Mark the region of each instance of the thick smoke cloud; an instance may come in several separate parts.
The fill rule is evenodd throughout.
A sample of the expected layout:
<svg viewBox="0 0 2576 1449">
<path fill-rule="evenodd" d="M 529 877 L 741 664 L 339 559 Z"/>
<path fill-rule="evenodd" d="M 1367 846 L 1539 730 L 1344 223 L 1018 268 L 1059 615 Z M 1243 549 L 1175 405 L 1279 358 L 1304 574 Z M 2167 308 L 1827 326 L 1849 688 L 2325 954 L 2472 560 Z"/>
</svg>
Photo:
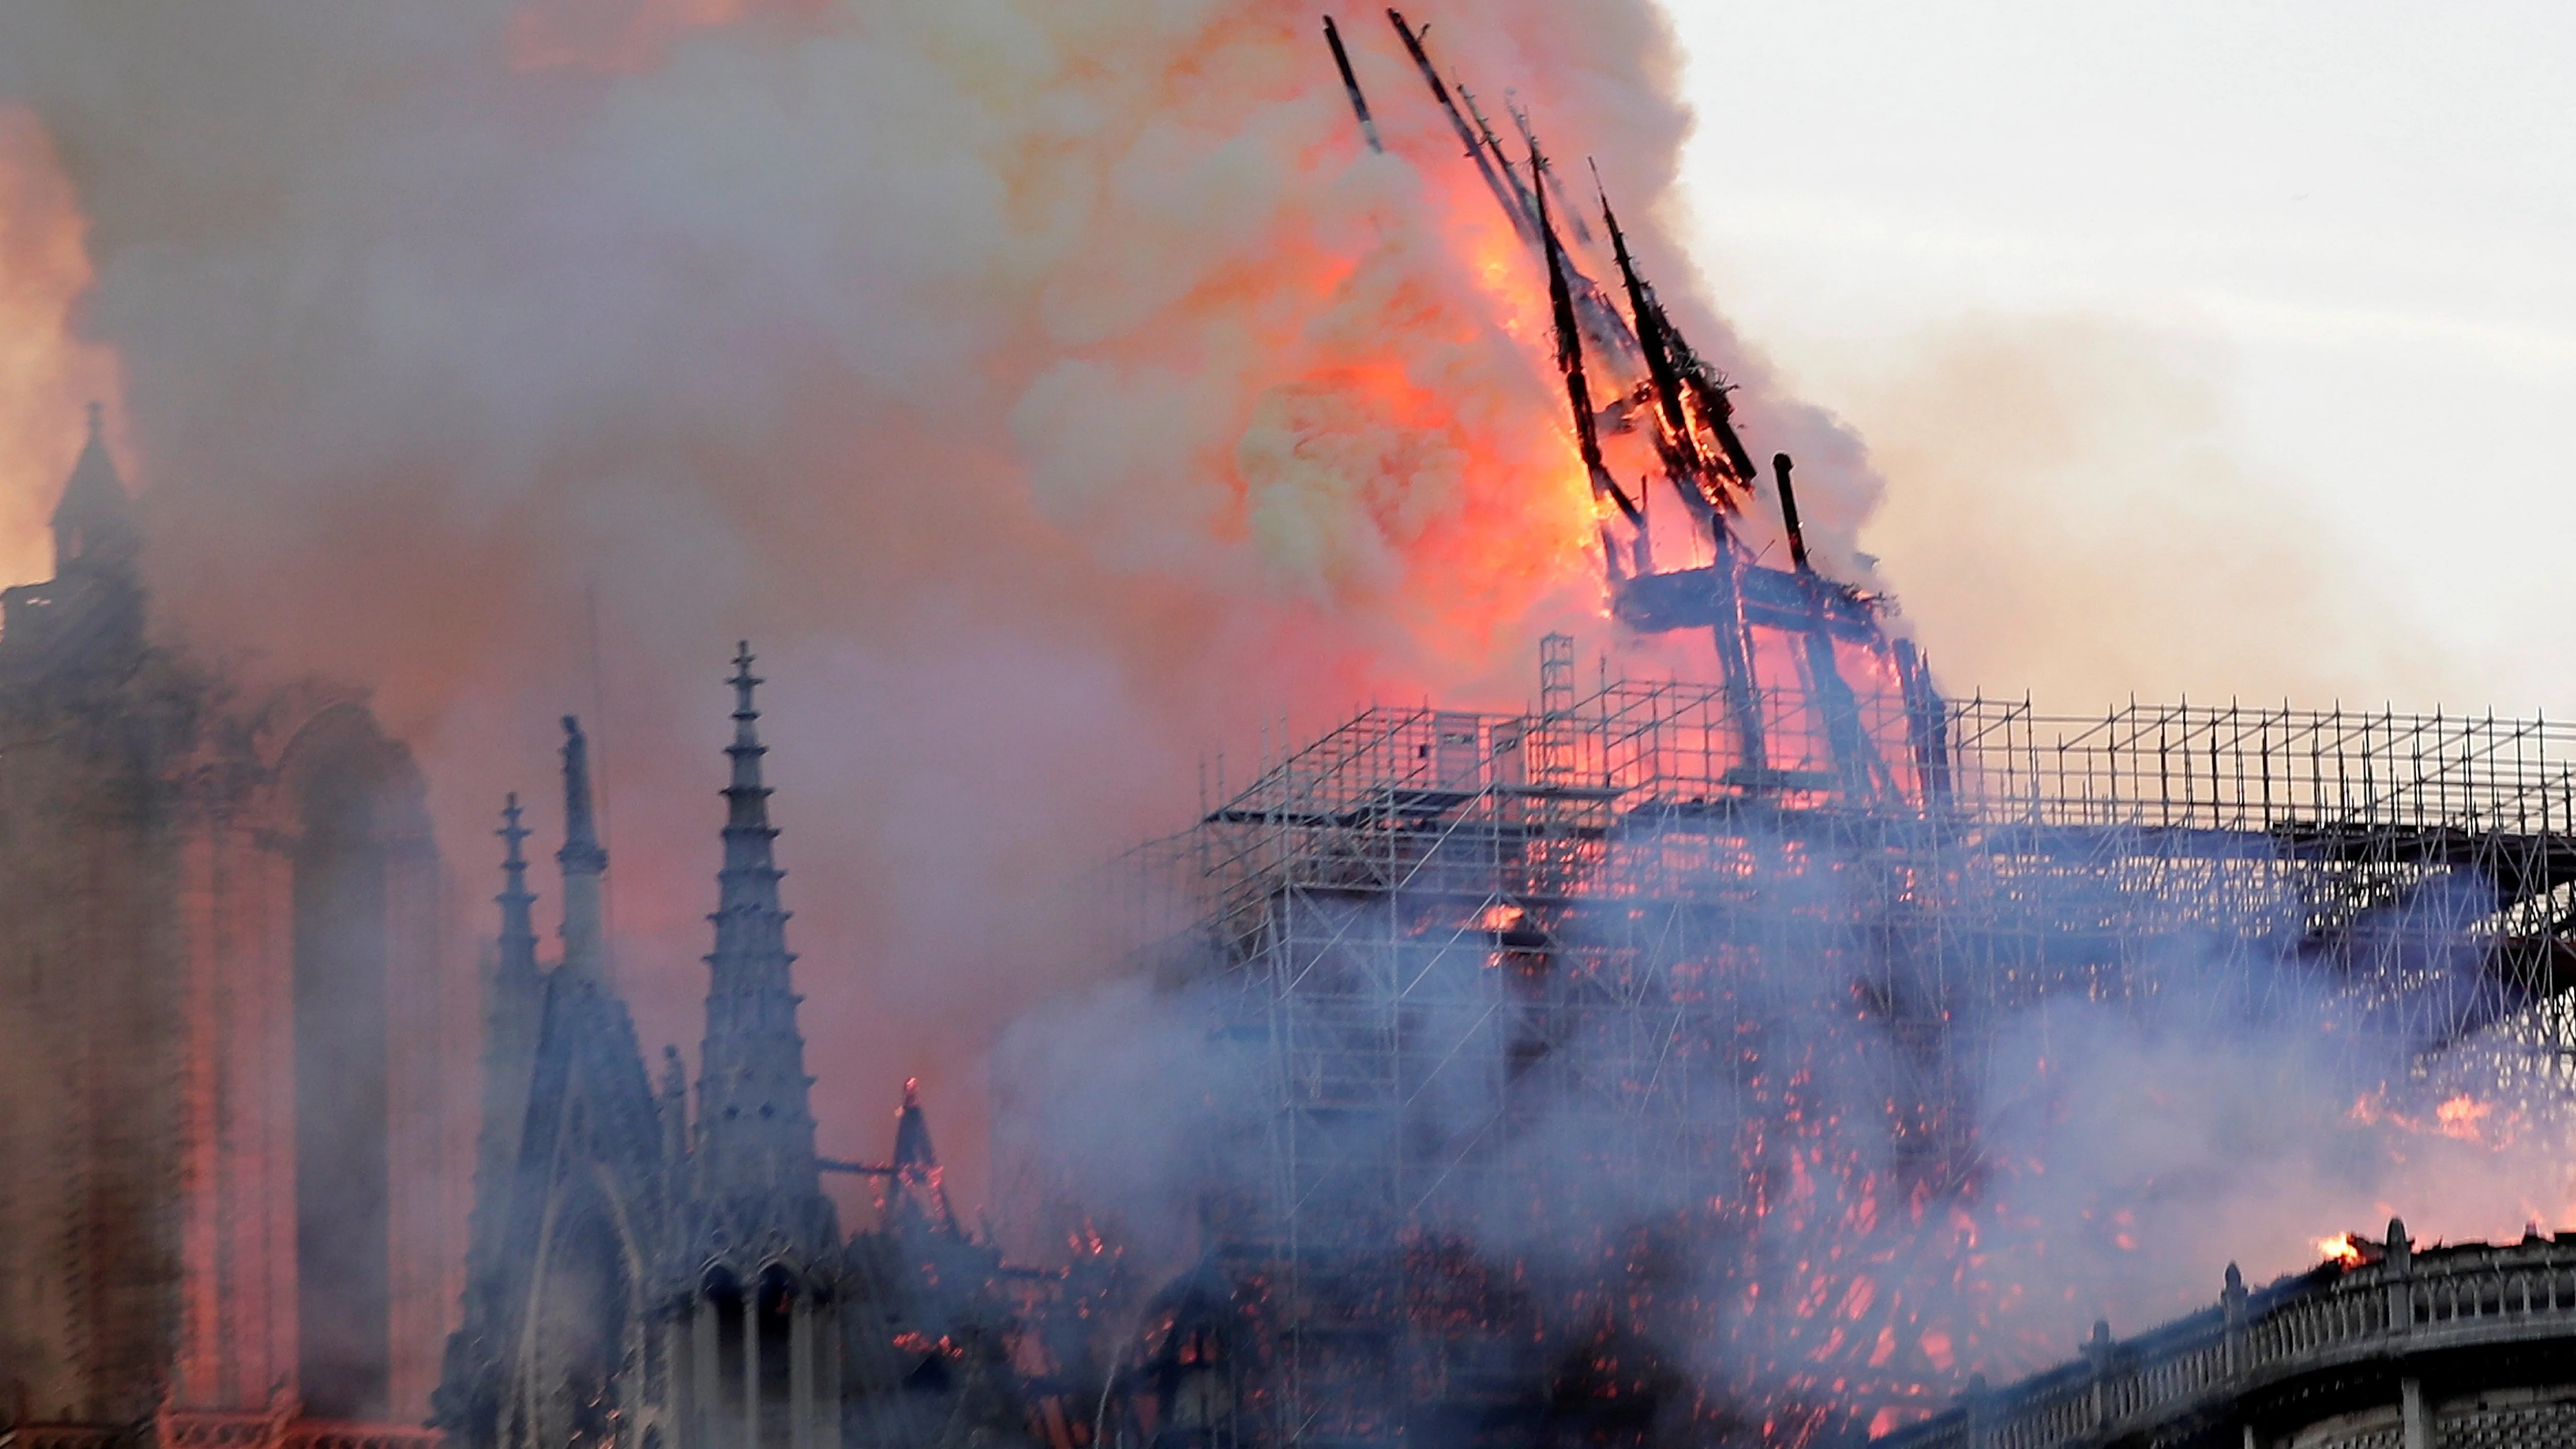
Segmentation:
<svg viewBox="0 0 2576 1449">
<path fill-rule="evenodd" d="M 508 787 L 549 803 L 553 715 L 588 714 L 604 759 L 619 959 L 649 1036 L 692 1040 L 714 849 L 724 661 L 742 635 L 765 651 L 779 819 L 832 1147 L 866 1152 L 899 1079 L 919 1073 L 972 1156 L 982 1042 L 1078 956 L 1037 889 L 1187 811 L 1195 756 L 1293 710 L 1311 720 L 1370 693 L 1518 700 L 1536 635 L 1569 624 L 1601 639 L 1585 499 L 1545 360 L 1543 290 L 1392 42 L 1376 25 L 1351 25 L 1394 155 L 1365 157 L 1307 4 L 605 0 L 225 7 L 29 0 L 0 20 L 0 97 L 12 103 L 11 184 L 52 197 L 37 314 L 52 381 L 9 400 L 11 559 L 39 571 L 23 535 L 79 425 L 67 406 L 111 349 L 147 509 L 161 627 L 276 674 L 313 670 L 373 685 L 390 726 L 420 751 L 462 897 L 481 896 L 489 814 Z M 1801 453 L 1826 555 L 1843 560 L 1877 486 L 1829 420 L 1781 400 L 1688 292 L 1688 272 L 1654 224 L 1686 124 L 1662 19 L 1642 0 L 1424 11 L 1436 49 L 1501 107 L 1511 85 L 1565 156 L 1595 154 L 1697 341 L 1735 374 L 1754 441 Z"/>
<path fill-rule="evenodd" d="M 764 650 L 778 812 L 827 1151 L 873 1156 L 900 1078 L 922 1075 L 971 1201 L 989 1041 L 1096 960 L 1053 892 L 1120 844 L 1188 817 L 1198 752 L 1379 693 L 1510 705 L 1526 694 L 1531 642 L 1553 626 L 1603 641 L 1582 484 L 1561 431 L 1535 278 L 1389 43 L 1351 25 L 1394 156 L 1364 157 L 1306 3 L 1011 0 L 468 0 L 435 6 L 17 0 L 0 36 L 0 566 L 34 577 L 33 531 L 77 439 L 77 399 L 109 396 L 148 506 L 160 626 L 272 675 L 313 670 L 373 685 L 392 729 L 419 749 L 462 898 L 481 897 L 490 810 L 520 788 L 551 834 L 552 717 L 584 712 L 604 757 L 618 964 L 648 1038 L 693 1042 L 714 857 L 725 658 L 742 635 Z M 2299 1041 L 2076 1013 L 2026 1023 L 1980 1090 L 2000 1185 L 1986 1208 L 1993 1282 L 2057 1282 L 2061 1302 L 1972 1302 L 2021 1353 L 2106 1310 L 2122 1324 L 2208 1298 L 2222 1254 L 2286 1268 L 2317 1221 L 2358 1228 L 2443 1186 L 2459 1232 L 2558 1204 L 2487 1150 L 2361 1113 Z M 1496 108 L 1514 85 L 1561 156 L 1595 155 L 1692 338 L 1730 372 L 1752 445 L 1794 451 L 1819 553 L 1846 577 L 1880 486 L 1851 434 L 1780 394 L 1704 306 L 1658 216 L 1685 126 L 1668 35 L 1647 0 L 1507 1 L 1413 15 Z M 1195 1055 L 1189 1015 L 1123 982 L 1098 1006 L 1031 1019 L 1012 1042 L 1013 1081 L 1073 1084 L 1035 1124 L 1100 1149 L 1144 1238 L 1186 1225 L 1204 1134 L 1166 1101 L 1175 1069 L 1203 1069 L 1187 1100 L 1228 1100 L 1234 1066 Z M 1992 394 L 1935 394 L 1943 437 Z M 1838 1089 L 1856 1101 L 1880 1080 L 1859 1060 Z"/>
<path fill-rule="evenodd" d="M 1541 1320 L 1554 1332 L 1586 1329 L 1581 1288 L 1627 1301 L 1650 1348 L 1741 1403 L 1837 1403 L 1881 1380 L 1960 1386 L 1971 1372 L 2001 1380 L 2064 1360 L 2098 1317 L 2125 1336 L 2214 1302 L 2232 1262 L 2255 1284 L 2315 1266 L 2336 1234 L 2373 1236 L 2401 1213 L 2419 1240 L 2509 1240 L 2529 1225 L 2564 1226 L 2576 1201 L 2565 1102 L 2513 1039 L 2473 1039 L 2430 1054 L 2398 1025 L 2479 984 L 2477 953 L 2450 949 L 2483 910 L 2468 885 L 2430 889 L 2380 922 L 2389 964 L 2350 976 L 2300 958 L 2299 929 L 2296 903 L 2211 900 L 2198 931 L 2158 930 L 2107 882 L 2027 878 L 2011 903 L 1970 901 L 1944 922 L 1937 965 L 1911 964 L 1907 948 L 1693 947 L 1650 881 L 1596 881 L 1604 895 L 1638 902 L 1645 945 L 1601 968 L 1570 952 L 1555 972 L 1597 971 L 1646 1005 L 1614 1010 L 1600 979 L 1540 997 L 1550 1033 L 1541 1051 L 1511 1026 L 1528 1006 L 1477 936 L 1437 950 L 1401 933 L 1278 926 L 1265 965 L 1303 983 L 1292 998 L 1167 941 L 1176 989 L 1121 980 L 1023 1019 L 997 1052 L 1005 1108 L 996 1147 L 1030 1223 L 1086 1220 L 1129 1246 L 1151 1281 L 1184 1265 L 1235 1201 L 1272 1213 L 1293 1192 L 1305 1244 L 1375 1219 L 1376 1175 L 1290 1177 L 1283 1135 L 1312 1074 L 1404 1081 L 1399 1128 L 1366 1113 L 1299 1117 L 1305 1158 L 1403 1162 L 1412 1227 L 1466 1245 L 1513 1283 L 1574 1285 Z M 2032 1000 L 2011 933 L 2047 920 L 2130 919 L 2136 959 L 2055 996 Z M 1943 1043 L 1930 1070 L 1921 1038 L 1855 1004 L 1915 971 L 1939 980 Z M 1790 852 L 1762 867 L 1763 918 L 1866 906 L 1817 897 L 1819 872 Z M 1367 1069 L 1316 1065 L 1352 1018 L 1401 1011 Z M 1367 994 L 1335 999 L 1337 975 L 1404 981 L 1400 1008 Z M 1908 1157 L 1890 1127 L 1895 1120 L 1934 1124 L 1939 1154 Z M 1429 920 L 1439 907 L 1427 896 L 1397 913 Z M 1255 1243 L 1285 1234 L 1259 1216 Z"/>
</svg>

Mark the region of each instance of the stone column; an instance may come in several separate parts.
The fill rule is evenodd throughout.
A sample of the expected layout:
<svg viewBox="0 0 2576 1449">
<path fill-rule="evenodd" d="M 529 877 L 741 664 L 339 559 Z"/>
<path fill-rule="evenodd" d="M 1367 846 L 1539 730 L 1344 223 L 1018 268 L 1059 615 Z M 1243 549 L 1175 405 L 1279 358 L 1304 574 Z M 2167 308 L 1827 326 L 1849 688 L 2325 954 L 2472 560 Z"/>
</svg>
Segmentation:
<svg viewBox="0 0 2576 1449">
<path fill-rule="evenodd" d="M 742 1361 L 744 1418 L 743 1449 L 764 1449 L 761 1436 L 759 1311 L 760 1286 L 757 1279 L 745 1285 L 741 1300 L 743 1355 Z"/>
<path fill-rule="evenodd" d="M 2386 1281 L 2386 1331 L 2393 1336 L 2411 1332 L 2413 1321 L 2411 1283 L 2411 1244 L 2401 1219 L 2391 1218 L 2385 1248 L 2384 1274 Z"/>
<path fill-rule="evenodd" d="M 694 1301 L 688 1311 L 672 1314 L 659 1330 L 665 1334 L 665 1380 L 663 1408 L 663 1421 L 669 1425 L 668 1449 L 698 1449 L 695 1416 L 697 1406 L 693 1346 L 696 1313 Z"/>
<path fill-rule="evenodd" d="M 791 1449 L 818 1449 L 812 1431 L 815 1405 L 813 1359 L 815 1336 L 813 1330 L 810 1297 L 799 1292 L 791 1299 L 789 1344 Z"/>
<path fill-rule="evenodd" d="M 2232 1262 L 2227 1265 L 2221 1299 L 2223 1326 L 2223 1371 L 2231 1381 L 2250 1370 L 2250 1348 L 2247 1312 L 2248 1294 L 2238 1265 Z"/>
<path fill-rule="evenodd" d="M 2404 1449 L 2433 1449 L 2435 1441 L 2431 1414 L 2424 1398 L 2420 1380 L 2410 1377 L 2403 1380 L 2401 1386 L 2401 1405 Z"/>
<path fill-rule="evenodd" d="M 686 1449 L 720 1449 L 719 1417 L 721 1410 L 719 1325 L 716 1304 L 702 1289 L 693 1301 L 690 1326 L 691 1342 L 688 1368 L 691 1386 L 692 1416 L 685 1421 Z"/>
<path fill-rule="evenodd" d="M 815 1336 L 820 1363 L 818 1405 L 819 1442 L 823 1449 L 837 1449 L 842 1441 L 842 1361 L 841 1304 L 836 1296 L 817 1313 Z"/>
<path fill-rule="evenodd" d="M 441 871 L 434 847 L 425 832 L 384 839 L 384 889 L 387 1133 L 387 1269 L 388 1401 L 394 1421 L 414 1424 L 426 1418 L 453 1309 L 461 1293 L 461 1213 L 451 1216 L 454 1171 L 445 1154 L 452 1141 L 442 1068 L 451 1057 L 445 1036 L 450 967 L 445 951 Z"/>
<path fill-rule="evenodd" d="M 2113 1356 L 2113 1343 L 2106 1320 L 2096 1320 L 2090 1337 L 2082 1347 L 2090 1368 L 2089 1399 L 2091 1426 L 2098 1430 L 2107 1424 L 2109 1416 L 2107 1383 Z"/>
<path fill-rule="evenodd" d="M 225 830 L 201 819 L 190 818 L 179 846 L 178 926 L 185 1040 L 180 1060 L 179 1132 L 182 1156 L 179 1343 L 170 1395 L 174 1407 L 240 1409 L 238 1359 L 245 1334 L 227 1320 L 226 1263 L 222 1250 L 226 1172 L 220 1149 L 227 1137 L 224 1115 L 232 1096 L 226 1076 L 223 994 L 218 982 L 224 975 L 221 911 Z"/>
</svg>

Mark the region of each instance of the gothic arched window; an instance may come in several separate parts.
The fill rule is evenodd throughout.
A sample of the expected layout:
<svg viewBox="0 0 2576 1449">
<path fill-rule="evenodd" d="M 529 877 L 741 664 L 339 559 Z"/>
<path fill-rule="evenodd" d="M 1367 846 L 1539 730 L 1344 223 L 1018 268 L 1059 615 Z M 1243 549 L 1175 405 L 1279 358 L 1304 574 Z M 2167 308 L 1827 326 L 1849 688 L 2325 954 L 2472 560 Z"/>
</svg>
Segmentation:
<svg viewBox="0 0 2576 1449">
<path fill-rule="evenodd" d="M 526 1386 L 537 1431 L 531 1449 L 609 1449 L 623 1439 L 626 1379 L 633 1325 L 633 1284 L 622 1241 L 604 1214 L 593 1207 L 567 1215 L 549 1237 L 532 1306 Z"/>
</svg>

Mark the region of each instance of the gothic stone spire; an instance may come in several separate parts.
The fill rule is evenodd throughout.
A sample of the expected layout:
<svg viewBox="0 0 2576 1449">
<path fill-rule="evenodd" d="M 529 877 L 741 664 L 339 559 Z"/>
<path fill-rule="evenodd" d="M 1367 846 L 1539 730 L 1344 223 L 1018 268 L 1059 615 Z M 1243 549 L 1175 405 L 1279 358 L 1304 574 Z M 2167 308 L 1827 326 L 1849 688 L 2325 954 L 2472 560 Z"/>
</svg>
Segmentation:
<svg viewBox="0 0 2576 1449">
<path fill-rule="evenodd" d="M 566 810 L 566 841 L 557 856 L 563 884 L 563 954 L 559 969 L 568 981 L 584 984 L 606 983 L 602 883 L 608 858 L 597 837 L 592 805 L 587 740 L 575 716 L 566 715 L 562 721 L 567 739 L 562 751 Z"/>
<path fill-rule="evenodd" d="M 716 913 L 699 1088 L 698 1166 L 703 1190 L 712 1197 L 766 1199 L 779 1227 L 802 1221 L 821 1196 L 812 1116 L 788 952 L 773 849 L 777 832 L 769 822 L 754 694 L 753 658 L 745 642 L 735 660 L 735 738 L 728 750 L 731 772 Z"/>
<path fill-rule="evenodd" d="M 516 792 L 509 793 L 503 813 L 505 825 L 494 833 L 505 841 L 504 889 L 495 899 L 501 910 L 501 929 L 499 937 L 499 968 L 503 977 L 535 979 L 537 946 L 532 913 L 534 897 L 527 887 L 527 865 L 521 846 L 531 833 L 521 824 L 522 812 Z"/>
</svg>

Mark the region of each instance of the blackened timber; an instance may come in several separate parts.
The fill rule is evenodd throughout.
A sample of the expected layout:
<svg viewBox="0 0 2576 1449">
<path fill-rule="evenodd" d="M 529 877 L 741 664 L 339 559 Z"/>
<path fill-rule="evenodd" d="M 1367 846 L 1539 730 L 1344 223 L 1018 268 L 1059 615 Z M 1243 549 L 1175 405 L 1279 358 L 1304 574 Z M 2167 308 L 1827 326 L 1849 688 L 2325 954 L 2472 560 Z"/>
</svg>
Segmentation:
<svg viewBox="0 0 2576 1449">
<path fill-rule="evenodd" d="M 1650 388 L 1663 424 L 1664 455 L 1675 472 L 1677 485 L 1686 479 L 1702 504 L 1711 508 L 1724 507 L 1724 495 L 1708 478 L 1710 470 L 1685 407 L 1681 382 L 1668 347 L 1665 320 L 1637 270 L 1623 231 L 1604 194 L 1601 200 L 1605 226 L 1613 242 L 1614 257 L 1631 304 L 1634 331 L 1648 371 Z"/>
<path fill-rule="evenodd" d="M 1487 154 L 1485 143 L 1460 111 L 1420 40 L 1424 32 L 1411 28 L 1401 13 L 1391 8 L 1386 12 L 1412 59 L 1453 127 L 1469 159 L 1475 162 L 1482 179 L 1523 240 L 1535 244 L 1537 238 L 1528 213 L 1515 202 Z"/>
<path fill-rule="evenodd" d="M 1709 473 L 1721 470 L 1736 485 L 1750 491 L 1757 476 L 1748 453 L 1734 427 L 1725 383 L 1699 358 L 1672 323 L 1651 286 L 1638 271 L 1604 191 L 1600 202 L 1634 317 L 1633 330 L 1668 431 L 1683 448 L 1713 506 L 1725 507 L 1730 501 Z M 1692 412 L 1717 442 L 1722 458 L 1709 461 L 1700 446 Z"/>
<path fill-rule="evenodd" d="M 1477 105 L 1473 94 L 1461 84 L 1457 93 L 1473 118 L 1481 146 L 1498 168 L 1513 197 L 1512 206 L 1522 223 L 1529 228 L 1528 235 L 1533 244 L 1545 246 L 1539 235 L 1539 209 L 1530 189 L 1524 187 L 1488 120 Z"/>
<path fill-rule="evenodd" d="M 1558 347 L 1556 360 L 1563 376 L 1579 448 L 1596 500 L 1608 497 L 1632 525 L 1643 527 L 1643 512 L 1610 475 L 1604 465 L 1598 435 L 1598 425 L 1585 372 L 1583 346 L 1575 314 L 1565 257 L 1550 221 L 1543 189 L 1536 199 L 1536 214 L 1548 266 L 1551 306 Z M 1534 175 L 1544 171 L 1545 160 L 1533 143 L 1530 162 Z M 1649 572 L 1641 556 L 1639 574 Z M 1615 577 L 1618 563 L 1614 554 L 1611 563 Z"/>
<path fill-rule="evenodd" d="M 1721 664 L 1722 682 L 1737 737 L 1743 769 L 1763 774 L 1770 770 L 1766 723 L 1754 663 L 1752 618 L 1746 606 L 1744 583 L 1750 570 L 1729 531 L 1724 517 L 1713 509 L 1706 516 L 1715 560 L 1708 570 L 1705 603 L 1712 617 L 1708 623 Z"/>
<path fill-rule="evenodd" d="M 1598 284 L 1578 267 L 1555 234 L 1544 198 L 1556 183 L 1538 143 L 1526 111 L 1514 106 L 1511 112 L 1529 158 L 1530 182 L 1535 217 L 1558 265 L 1567 271 L 1574 310 L 1597 349 L 1615 358 L 1633 362 L 1639 347 L 1630 325 Z M 1579 216 L 1569 215 L 1579 237 L 1587 241 Z"/>
<path fill-rule="evenodd" d="M 1736 475 L 1750 487 L 1757 474 L 1750 456 L 1733 425 L 1732 405 L 1728 397 L 1729 386 L 1713 367 L 1697 356 L 1683 335 L 1671 327 L 1667 317 L 1667 335 L 1677 369 L 1700 414 L 1717 439 Z"/>
<path fill-rule="evenodd" d="M 1937 808 L 1950 797 L 1951 785 L 1946 705 L 1932 682 L 1929 667 L 1910 640 L 1898 638 L 1891 644 L 1906 716 L 1909 742 L 1920 796 L 1927 809 Z"/>
<path fill-rule="evenodd" d="M 1324 33 L 1364 137 L 1372 153 L 1383 154 L 1384 147 L 1335 22 L 1328 14 L 1323 20 Z"/>
<path fill-rule="evenodd" d="M 1793 462 L 1789 454 L 1776 453 L 1773 462 L 1784 526 L 1790 547 L 1793 566 L 1799 574 L 1809 574 L 1813 572 L 1796 503 L 1792 474 Z"/>
<path fill-rule="evenodd" d="M 1829 748 L 1856 796 L 1882 791 L 1894 794 L 1894 781 L 1860 719 L 1857 698 L 1840 671 L 1833 630 L 1815 622 L 1802 631 L 1810 686 L 1824 720 Z M 1797 583 L 1816 594 L 1819 606 L 1809 611 L 1811 620 L 1822 617 L 1824 601 L 1831 597 L 1810 562 L 1796 508 L 1790 455 L 1778 452 L 1773 462 Z"/>
<path fill-rule="evenodd" d="M 1660 573 L 1627 580 L 1614 592 L 1614 614 L 1633 628 L 1649 633 L 1700 627 L 1723 627 L 1732 622 L 1728 596 L 1731 577 L 1746 626 L 1796 632 L 1820 628 L 1852 643 L 1874 644 L 1882 635 L 1874 603 L 1861 591 L 1816 577 L 1811 584 L 1786 570 L 1746 565 L 1731 570 L 1722 565 Z"/>
<path fill-rule="evenodd" d="M 1660 448 L 1676 490 L 1706 528 L 1715 561 L 1706 577 L 1710 623 L 1744 768 L 1758 775 L 1769 771 L 1767 731 L 1753 665 L 1754 655 L 1740 582 L 1744 566 L 1724 515 L 1733 502 L 1725 487 L 1730 480 L 1705 454 L 1693 426 L 1672 352 L 1673 330 L 1637 270 L 1605 191 L 1600 195 L 1604 219 L 1631 303 L 1637 340 L 1648 366 L 1649 380 L 1663 425 Z M 1750 479 L 1737 477 L 1731 480 L 1745 486 Z"/>
</svg>

